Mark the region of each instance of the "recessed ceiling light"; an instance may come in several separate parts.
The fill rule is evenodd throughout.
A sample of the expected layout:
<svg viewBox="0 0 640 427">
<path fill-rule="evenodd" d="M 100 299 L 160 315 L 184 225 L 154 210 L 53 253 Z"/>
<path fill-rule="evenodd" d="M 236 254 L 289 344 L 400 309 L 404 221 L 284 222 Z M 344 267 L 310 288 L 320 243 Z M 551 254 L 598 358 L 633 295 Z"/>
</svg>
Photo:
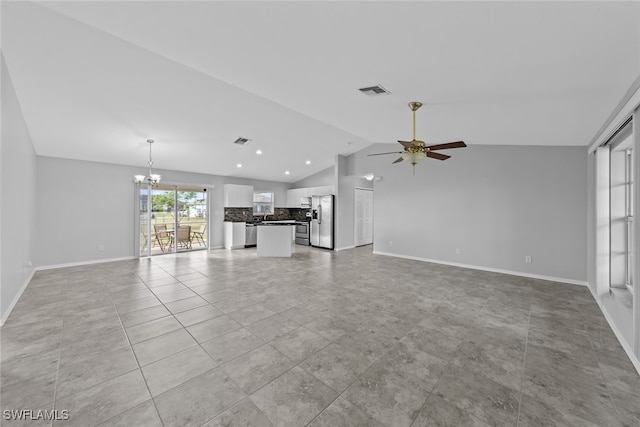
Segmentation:
<svg viewBox="0 0 640 427">
<path fill-rule="evenodd" d="M 311 164 L 311 162 L 312 161 L 308 160 L 306 162 L 307 165 Z"/>
<path fill-rule="evenodd" d="M 290 173 L 290 171 L 285 171 L 285 175 L 289 175 Z"/>
<path fill-rule="evenodd" d="M 239 168 L 243 167 L 242 166 L 242 164 L 238 163 L 236 166 Z"/>
<path fill-rule="evenodd" d="M 262 153 L 262 150 L 258 149 L 257 151 L 256 149 L 256 154 L 259 155 L 263 154 Z"/>
</svg>

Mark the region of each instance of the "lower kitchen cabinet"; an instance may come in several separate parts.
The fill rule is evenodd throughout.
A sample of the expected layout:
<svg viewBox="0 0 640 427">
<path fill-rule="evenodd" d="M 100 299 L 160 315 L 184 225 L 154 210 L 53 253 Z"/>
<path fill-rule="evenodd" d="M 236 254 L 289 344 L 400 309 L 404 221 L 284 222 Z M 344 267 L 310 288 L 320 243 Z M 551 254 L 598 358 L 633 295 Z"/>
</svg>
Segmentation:
<svg viewBox="0 0 640 427">
<path fill-rule="evenodd" d="M 246 233 L 246 222 L 232 222 L 224 221 L 224 247 L 227 249 L 236 249 L 245 247 Z"/>
</svg>

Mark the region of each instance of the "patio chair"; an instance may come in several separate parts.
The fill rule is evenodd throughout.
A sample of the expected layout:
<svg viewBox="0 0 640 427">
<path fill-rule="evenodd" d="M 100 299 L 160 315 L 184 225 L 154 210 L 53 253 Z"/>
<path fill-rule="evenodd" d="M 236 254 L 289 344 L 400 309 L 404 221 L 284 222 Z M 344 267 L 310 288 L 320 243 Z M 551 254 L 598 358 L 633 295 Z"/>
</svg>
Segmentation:
<svg viewBox="0 0 640 427">
<path fill-rule="evenodd" d="M 207 225 L 205 224 L 201 224 L 198 230 L 192 232 L 192 241 L 195 240 L 200 245 L 204 245 L 205 243 L 204 238 L 204 234 L 206 230 Z"/>
<path fill-rule="evenodd" d="M 177 231 L 175 239 L 176 240 L 178 249 L 182 248 L 183 249 L 192 249 L 191 240 L 191 226 L 180 226 Z"/>
<path fill-rule="evenodd" d="M 158 244 L 163 252 L 164 252 L 166 248 L 171 242 L 171 236 L 167 229 L 166 224 L 155 224 L 154 227 L 155 237 L 154 241 Z"/>
</svg>

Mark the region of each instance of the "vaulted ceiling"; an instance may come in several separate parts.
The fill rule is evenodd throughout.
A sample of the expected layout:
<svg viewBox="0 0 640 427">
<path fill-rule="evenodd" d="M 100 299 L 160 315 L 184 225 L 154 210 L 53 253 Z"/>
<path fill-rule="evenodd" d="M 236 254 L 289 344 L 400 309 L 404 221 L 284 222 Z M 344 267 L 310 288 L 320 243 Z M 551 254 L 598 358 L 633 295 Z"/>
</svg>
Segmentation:
<svg viewBox="0 0 640 427">
<path fill-rule="evenodd" d="M 147 138 L 154 138 L 154 167 L 287 182 L 293 182 L 332 165 L 336 154 L 349 154 L 374 143 L 411 138 L 411 114 L 406 103 L 419 100 L 425 105 L 418 113 L 418 137 L 432 143 L 463 139 L 469 144 L 586 145 L 640 72 L 640 2 L 370 2 L 120 1 L 52 2 L 2 1 L 2 49 L 36 152 L 40 155 L 144 166 L 147 160 Z M 363 95 L 358 88 L 377 84 L 384 86 L 392 94 L 376 97 Z M 240 136 L 251 140 L 244 147 L 232 144 Z"/>
</svg>

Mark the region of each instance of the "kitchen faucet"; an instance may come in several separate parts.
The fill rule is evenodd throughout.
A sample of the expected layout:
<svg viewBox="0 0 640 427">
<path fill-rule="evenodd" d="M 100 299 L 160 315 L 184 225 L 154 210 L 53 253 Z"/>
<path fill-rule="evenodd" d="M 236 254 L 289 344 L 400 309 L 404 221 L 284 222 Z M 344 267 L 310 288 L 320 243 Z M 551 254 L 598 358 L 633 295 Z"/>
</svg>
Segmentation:
<svg viewBox="0 0 640 427">
<path fill-rule="evenodd" d="M 263 219 L 263 221 L 266 221 L 266 219 L 268 215 L 270 212 L 271 211 L 267 208 L 265 211 Z"/>
</svg>

